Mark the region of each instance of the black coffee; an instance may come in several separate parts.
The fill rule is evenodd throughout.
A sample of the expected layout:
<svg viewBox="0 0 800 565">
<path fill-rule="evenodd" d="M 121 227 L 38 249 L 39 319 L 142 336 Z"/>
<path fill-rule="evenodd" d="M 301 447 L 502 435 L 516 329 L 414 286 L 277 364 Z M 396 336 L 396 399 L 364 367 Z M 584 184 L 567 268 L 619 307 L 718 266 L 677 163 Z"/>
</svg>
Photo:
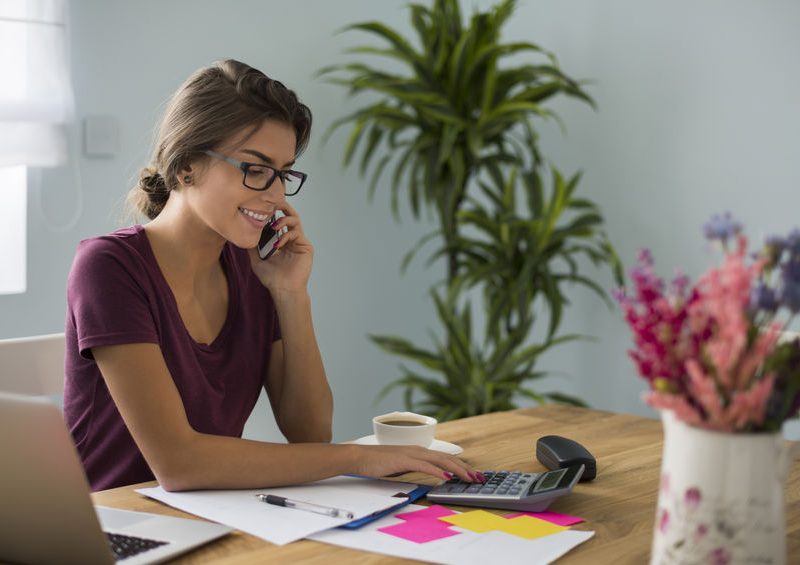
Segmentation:
<svg viewBox="0 0 800 565">
<path fill-rule="evenodd" d="M 426 425 L 422 422 L 417 421 L 401 420 L 388 420 L 384 421 L 379 422 L 387 425 L 400 426 L 419 426 Z"/>
</svg>

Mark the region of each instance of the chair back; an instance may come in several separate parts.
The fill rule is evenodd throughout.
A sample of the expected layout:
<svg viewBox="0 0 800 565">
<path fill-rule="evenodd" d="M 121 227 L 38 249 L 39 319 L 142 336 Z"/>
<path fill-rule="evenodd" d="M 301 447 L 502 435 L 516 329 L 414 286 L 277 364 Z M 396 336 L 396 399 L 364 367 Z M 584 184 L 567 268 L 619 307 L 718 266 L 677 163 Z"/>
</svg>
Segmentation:
<svg viewBox="0 0 800 565">
<path fill-rule="evenodd" d="M 44 335 L 0 340 L 0 390 L 24 395 L 63 395 L 64 379 L 65 333 Z"/>
</svg>

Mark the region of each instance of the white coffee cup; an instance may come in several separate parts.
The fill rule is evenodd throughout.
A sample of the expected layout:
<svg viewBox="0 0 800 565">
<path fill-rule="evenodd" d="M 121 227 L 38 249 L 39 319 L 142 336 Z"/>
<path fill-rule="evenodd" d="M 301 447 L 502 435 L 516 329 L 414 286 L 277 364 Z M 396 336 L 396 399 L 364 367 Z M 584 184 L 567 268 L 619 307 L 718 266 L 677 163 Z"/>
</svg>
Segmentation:
<svg viewBox="0 0 800 565">
<path fill-rule="evenodd" d="M 435 418 L 411 412 L 392 412 L 373 417 L 373 429 L 377 443 L 384 445 L 418 445 L 424 447 L 429 447 L 433 441 L 437 422 Z"/>
</svg>

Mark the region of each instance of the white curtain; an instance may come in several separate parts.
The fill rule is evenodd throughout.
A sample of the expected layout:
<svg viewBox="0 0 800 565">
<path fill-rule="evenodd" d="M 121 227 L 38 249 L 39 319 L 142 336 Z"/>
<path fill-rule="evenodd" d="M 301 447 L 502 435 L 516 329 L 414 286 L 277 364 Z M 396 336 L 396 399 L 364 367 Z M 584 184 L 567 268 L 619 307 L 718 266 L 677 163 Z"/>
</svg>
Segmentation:
<svg viewBox="0 0 800 565">
<path fill-rule="evenodd" d="M 32 166 L 57 166 L 67 161 L 67 146 L 65 126 L 73 117 L 74 105 L 69 70 L 66 21 L 66 0 L 0 0 L 0 167 L 19 165 Z"/>
</svg>

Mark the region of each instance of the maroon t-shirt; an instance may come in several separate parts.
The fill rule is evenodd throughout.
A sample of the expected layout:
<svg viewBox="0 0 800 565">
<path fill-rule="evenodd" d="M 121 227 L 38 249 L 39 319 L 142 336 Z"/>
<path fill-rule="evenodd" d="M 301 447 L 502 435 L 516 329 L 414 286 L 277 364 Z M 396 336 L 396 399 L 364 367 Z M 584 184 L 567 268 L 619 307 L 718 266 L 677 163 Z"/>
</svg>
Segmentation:
<svg viewBox="0 0 800 565">
<path fill-rule="evenodd" d="M 197 432 L 239 437 L 262 389 L 273 341 L 281 339 L 277 315 L 270 294 L 252 272 L 248 252 L 226 243 L 220 260 L 228 281 L 229 301 L 227 316 L 221 331 L 211 344 L 197 344 L 186 330 L 173 295 L 158 265 L 143 227 L 138 225 L 84 241 L 79 244 L 68 279 L 67 300 L 64 414 L 93 490 L 99 490 L 155 479 L 114 404 L 91 351 L 92 347 L 132 343 L 154 343 L 159 345 L 183 403 L 190 424 Z"/>
</svg>

